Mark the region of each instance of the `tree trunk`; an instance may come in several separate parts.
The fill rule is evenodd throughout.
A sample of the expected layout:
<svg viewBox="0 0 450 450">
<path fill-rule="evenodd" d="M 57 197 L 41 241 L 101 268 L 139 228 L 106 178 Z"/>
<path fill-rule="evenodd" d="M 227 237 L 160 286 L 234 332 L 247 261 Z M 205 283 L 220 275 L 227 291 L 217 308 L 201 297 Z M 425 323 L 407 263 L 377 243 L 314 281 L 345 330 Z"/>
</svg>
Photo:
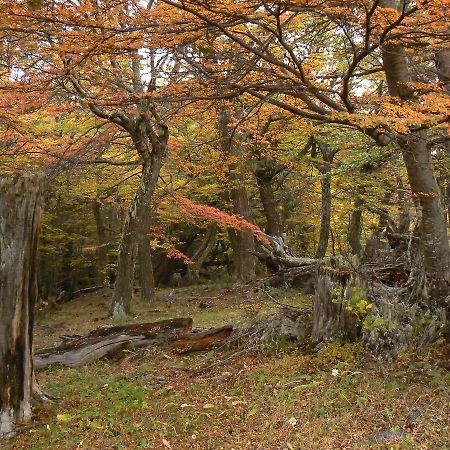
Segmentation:
<svg viewBox="0 0 450 450">
<path fill-rule="evenodd" d="M 217 243 L 217 230 L 216 226 L 212 225 L 206 231 L 205 236 L 199 246 L 191 257 L 192 264 L 187 266 L 187 273 L 186 275 L 190 283 L 191 282 L 198 282 L 200 278 L 200 271 L 203 265 L 206 261 L 213 251 Z"/>
<path fill-rule="evenodd" d="M 436 53 L 436 64 L 438 71 L 438 75 L 439 79 L 443 84 L 446 89 L 448 94 L 450 95 L 450 48 L 443 48 Z M 445 175 L 445 190 L 447 213 L 447 223 L 450 224 L 450 170 L 447 165 L 447 169 Z M 445 150 L 448 162 L 450 160 L 450 142 L 448 139 L 445 143 Z"/>
<path fill-rule="evenodd" d="M 331 175 L 328 171 L 324 176 L 321 181 L 322 192 L 321 215 L 321 223 L 319 239 L 318 246 L 316 252 L 316 258 L 323 258 L 326 254 L 330 232 L 331 214 L 332 193 L 331 192 Z"/>
<path fill-rule="evenodd" d="M 146 207 L 145 216 L 142 223 L 143 225 L 138 237 L 139 240 L 138 249 L 139 279 L 141 290 L 141 299 L 148 303 L 154 302 L 156 298 L 155 289 L 155 282 L 153 264 L 153 258 L 150 243 L 150 239 L 149 235 L 152 216 L 150 208 Z"/>
<path fill-rule="evenodd" d="M 404 160 L 407 170 L 412 193 L 419 201 L 421 218 L 419 226 L 420 244 L 423 249 L 425 269 L 429 278 L 429 283 L 432 295 L 436 294 L 443 299 L 448 295 L 450 284 L 450 252 L 447 229 L 443 206 L 441 202 L 439 189 L 434 171 L 431 153 L 427 147 L 427 137 L 425 131 L 415 133 L 411 133 L 405 141 L 402 150 Z"/>
<path fill-rule="evenodd" d="M 254 245 L 254 238 L 252 232 L 247 230 L 231 230 L 230 232 L 233 237 L 230 239 L 233 250 L 233 257 L 234 275 L 237 280 L 245 282 L 252 281 L 255 277 L 256 259 L 253 254 L 255 250 Z M 249 221 L 252 220 L 246 187 L 242 185 L 232 188 L 230 193 L 233 204 L 233 212 L 238 215 Z M 241 177 L 240 182 L 244 181 Z"/>
<path fill-rule="evenodd" d="M 351 214 L 349 227 L 348 234 L 348 241 L 353 255 L 360 255 L 362 251 L 361 241 L 362 221 L 362 205 L 365 203 L 362 197 L 358 196 L 354 201 L 354 208 Z"/>
<path fill-rule="evenodd" d="M 358 335 L 360 331 L 357 318 L 348 308 L 352 303 L 356 303 L 359 299 L 367 295 L 367 288 L 365 280 L 360 276 L 358 271 L 352 266 L 358 264 L 356 259 L 351 262 L 345 261 L 339 258 L 332 258 L 328 261 L 325 261 L 318 267 L 315 296 L 313 311 L 313 317 L 312 340 L 317 341 L 325 339 L 339 337 L 349 339 L 355 339 Z"/>
<path fill-rule="evenodd" d="M 234 329 L 233 325 L 227 325 L 222 327 L 205 330 L 192 329 L 193 322 L 192 318 L 175 318 L 152 323 L 132 324 L 107 328 L 103 327 L 93 331 L 85 336 L 78 337 L 57 347 L 53 347 L 39 350 L 35 353 L 34 362 L 36 369 L 42 369 L 52 364 L 62 364 L 68 366 L 78 366 L 91 363 L 101 358 L 116 358 L 122 356 L 127 350 L 151 346 L 165 347 L 172 348 L 176 353 L 181 354 L 198 351 L 209 350 L 221 344 L 230 336 Z"/>
<path fill-rule="evenodd" d="M 162 145 L 152 150 L 150 160 L 144 163 L 140 183 L 137 191 L 128 211 L 123 230 L 122 237 L 119 248 L 117 273 L 114 293 L 112 303 L 110 310 L 110 317 L 116 320 L 122 320 L 131 314 L 131 303 L 133 288 L 135 257 L 138 244 L 138 234 L 142 227 L 156 187 L 166 148 Z"/>
<path fill-rule="evenodd" d="M 256 260 L 254 254 L 254 240 L 252 232 L 248 230 L 229 230 L 230 242 L 233 249 L 234 275 L 237 280 L 245 282 L 251 281 L 255 279 Z M 245 182 L 245 177 L 241 170 L 239 163 L 234 162 L 229 164 L 230 197 L 233 205 L 233 212 L 238 215 L 251 222 L 252 220 L 252 215 Z M 221 107 L 219 113 L 218 127 L 221 137 L 221 144 L 224 152 L 231 156 L 235 157 L 240 156 L 241 150 L 237 148 L 235 141 L 238 138 L 232 134 L 230 126 L 231 120 L 229 112 L 225 107 Z"/>
<path fill-rule="evenodd" d="M 427 145 L 428 138 L 426 130 L 416 131 L 404 137 L 398 135 L 397 140 L 400 145 L 413 197 L 418 200 L 421 219 L 419 229 L 424 258 L 424 265 L 430 289 L 430 298 L 445 306 L 445 300 L 450 290 L 450 249 L 448 239 L 447 227 L 438 185 L 435 175 L 431 152 Z M 383 46 L 383 63 L 390 95 L 409 100 L 414 99 L 414 93 L 408 84 L 411 80 L 407 54 L 402 46 L 389 44 Z M 395 3 L 391 0 L 384 0 L 384 7 L 395 7 Z"/>
<path fill-rule="evenodd" d="M 273 178 L 269 175 L 267 175 L 261 170 L 257 170 L 255 174 L 261 200 L 266 221 L 266 233 L 275 237 L 283 237 L 283 228 L 280 215 L 277 209 L 277 204 L 274 195 L 274 191 L 272 182 Z"/>
<path fill-rule="evenodd" d="M 98 240 L 98 247 L 97 251 L 98 261 L 100 266 L 99 275 L 99 283 L 105 283 L 105 275 L 104 271 L 108 264 L 108 239 L 106 233 L 107 228 L 105 226 L 101 212 L 101 201 L 94 201 L 92 205 L 92 210 L 94 218 L 96 224 Z"/>
<path fill-rule="evenodd" d="M 32 348 L 34 305 L 36 298 L 36 264 L 38 232 L 42 201 L 43 181 L 39 176 L 21 175 L 0 175 L 0 437 L 12 433 L 17 423 L 31 419 L 31 403 L 33 379 Z"/>
</svg>

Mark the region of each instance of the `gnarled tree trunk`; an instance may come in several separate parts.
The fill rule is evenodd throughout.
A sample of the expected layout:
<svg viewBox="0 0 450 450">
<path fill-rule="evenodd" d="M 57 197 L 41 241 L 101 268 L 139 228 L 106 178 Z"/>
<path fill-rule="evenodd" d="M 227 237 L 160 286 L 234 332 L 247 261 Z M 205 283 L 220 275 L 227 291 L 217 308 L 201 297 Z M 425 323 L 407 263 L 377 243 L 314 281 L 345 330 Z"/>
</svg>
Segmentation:
<svg viewBox="0 0 450 450">
<path fill-rule="evenodd" d="M 36 262 L 39 220 L 41 212 L 43 181 L 38 175 L 0 175 L 0 437 L 12 433 L 17 423 L 30 419 L 33 378 L 32 346 L 34 306 L 36 298 Z"/>
</svg>

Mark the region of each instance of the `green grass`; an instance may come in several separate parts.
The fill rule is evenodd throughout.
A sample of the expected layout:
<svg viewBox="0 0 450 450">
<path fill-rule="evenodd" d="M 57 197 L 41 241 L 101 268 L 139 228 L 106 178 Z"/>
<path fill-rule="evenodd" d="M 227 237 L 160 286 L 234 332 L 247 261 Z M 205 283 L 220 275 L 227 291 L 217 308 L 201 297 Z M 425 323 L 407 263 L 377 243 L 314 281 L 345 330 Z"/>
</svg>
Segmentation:
<svg viewBox="0 0 450 450">
<path fill-rule="evenodd" d="M 449 350 L 449 345 L 441 341 L 423 355 L 404 354 L 395 362 L 382 361 L 366 355 L 360 344 L 343 344 L 337 341 L 328 343 L 319 350 L 306 352 L 286 344 L 257 355 L 243 354 L 200 374 L 193 374 L 192 369 L 218 360 L 225 355 L 213 352 L 182 356 L 152 349 L 116 362 L 101 361 L 91 365 L 77 368 L 51 367 L 38 374 L 38 380 L 47 392 L 64 400 L 64 404 L 49 404 L 35 409 L 36 421 L 43 423 L 23 433 L 8 445 L 15 449 L 168 449 L 278 449 L 366 449 L 373 448 L 412 449 L 449 449 L 449 374 L 444 368 Z M 236 292 L 205 311 L 186 300 L 194 289 L 190 288 L 181 296 L 178 316 L 191 312 L 196 323 L 207 326 L 245 320 L 272 311 L 272 306 Z M 389 430 L 406 430 L 407 435 L 391 442 L 384 442 L 379 445 L 367 439 L 375 432 Z M 308 305 L 308 298 L 283 292 L 276 298 L 300 305 Z M 96 317 L 100 311 L 94 301 L 80 313 L 83 320 L 91 314 Z M 411 428 L 409 421 L 412 411 L 421 412 Z M 208 296 L 216 296 L 218 288 L 209 288 Z M 200 298 L 203 288 L 194 292 Z M 53 317 L 46 317 L 47 323 L 52 323 Z M 171 311 L 163 311 L 171 317 Z"/>
</svg>

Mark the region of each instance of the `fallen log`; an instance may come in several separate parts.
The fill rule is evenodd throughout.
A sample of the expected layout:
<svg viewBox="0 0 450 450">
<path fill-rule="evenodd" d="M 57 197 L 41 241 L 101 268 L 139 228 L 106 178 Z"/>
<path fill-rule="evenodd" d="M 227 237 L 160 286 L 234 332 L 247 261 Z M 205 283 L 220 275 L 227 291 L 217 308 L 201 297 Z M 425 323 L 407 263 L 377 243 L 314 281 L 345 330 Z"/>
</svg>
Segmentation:
<svg viewBox="0 0 450 450">
<path fill-rule="evenodd" d="M 60 364 L 68 366 L 78 366 L 88 364 L 101 358 L 110 358 L 121 355 L 124 350 L 150 346 L 168 347 L 173 349 L 178 353 L 185 353 L 197 351 L 208 350 L 215 347 L 227 339 L 234 329 L 231 325 L 209 330 L 192 331 L 193 320 L 189 318 L 177 318 L 152 323 L 134 324 L 100 328 L 82 337 L 71 339 L 59 346 L 37 350 L 34 355 L 34 368 L 42 369 L 52 364 Z"/>
<path fill-rule="evenodd" d="M 221 327 L 199 332 L 194 332 L 187 335 L 174 341 L 172 345 L 177 352 L 181 354 L 198 351 L 208 350 L 218 346 L 217 345 L 223 342 L 230 336 L 234 329 L 233 325 L 227 325 L 222 327 Z"/>
<path fill-rule="evenodd" d="M 58 363 L 69 366 L 77 366 L 87 364 L 104 357 L 111 357 L 130 347 L 139 347 L 151 345 L 166 345 L 171 341 L 187 334 L 191 331 L 193 322 L 191 318 L 182 318 L 159 321 L 152 323 L 134 324 L 104 328 L 100 328 L 79 339 L 75 339 L 56 347 L 37 350 L 34 355 L 34 368 L 41 369 L 53 364 Z"/>
</svg>

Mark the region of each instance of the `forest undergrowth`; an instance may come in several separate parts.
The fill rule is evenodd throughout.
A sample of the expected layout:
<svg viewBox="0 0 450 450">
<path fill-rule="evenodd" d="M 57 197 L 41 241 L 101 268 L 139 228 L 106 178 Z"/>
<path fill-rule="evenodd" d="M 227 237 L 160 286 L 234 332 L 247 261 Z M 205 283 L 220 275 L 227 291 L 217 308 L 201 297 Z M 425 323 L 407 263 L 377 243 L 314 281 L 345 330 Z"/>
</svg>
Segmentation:
<svg viewBox="0 0 450 450">
<path fill-rule="evenodd" d="M 319 348 L 306 344 L 292 344 L 281 339 L 270 343 L 259 353 L 238 353 L 233 357 L 221 350 L 180 356 L 160 349 L 130 352 L 117 361 L 105 360 L 89 365 L 75 368 L 52 366 L 37 374 L 38 381 L 49 394 L 60 399 L 59 403 L 43 405 L 36 410 L 34 422 L 5 447 L 12 449 L 355 449 L 383 448 L 402 449 L 449 449 L 449 344 L 441 340 L 422 354 L 403 354 L 393 363 L 366 354 L 358 343 L 329 342 Z M 277 305 L 261 293 L 256 285 L 233 286 L 211 285 L 160 290 L 158 303 L 150 306 L 136 300 L 134 322 L 145 322 L 174 317 L 193 317 L 195 326 L 206 327 L 231 323 L 241 325 L 276 309 Z M 58 309 L 48 309 L 38 314 L 35 332 L 35 348 L 56 344 L 61 335 L 82 334 L 110 323 L 106 313 L 111 291 L 103 290 L 65 303 Z M 311 299 L 294 291 L 278 290 L 271 293 L 278 301 L 300 307 L 310 305 Z"/>
</svg>

